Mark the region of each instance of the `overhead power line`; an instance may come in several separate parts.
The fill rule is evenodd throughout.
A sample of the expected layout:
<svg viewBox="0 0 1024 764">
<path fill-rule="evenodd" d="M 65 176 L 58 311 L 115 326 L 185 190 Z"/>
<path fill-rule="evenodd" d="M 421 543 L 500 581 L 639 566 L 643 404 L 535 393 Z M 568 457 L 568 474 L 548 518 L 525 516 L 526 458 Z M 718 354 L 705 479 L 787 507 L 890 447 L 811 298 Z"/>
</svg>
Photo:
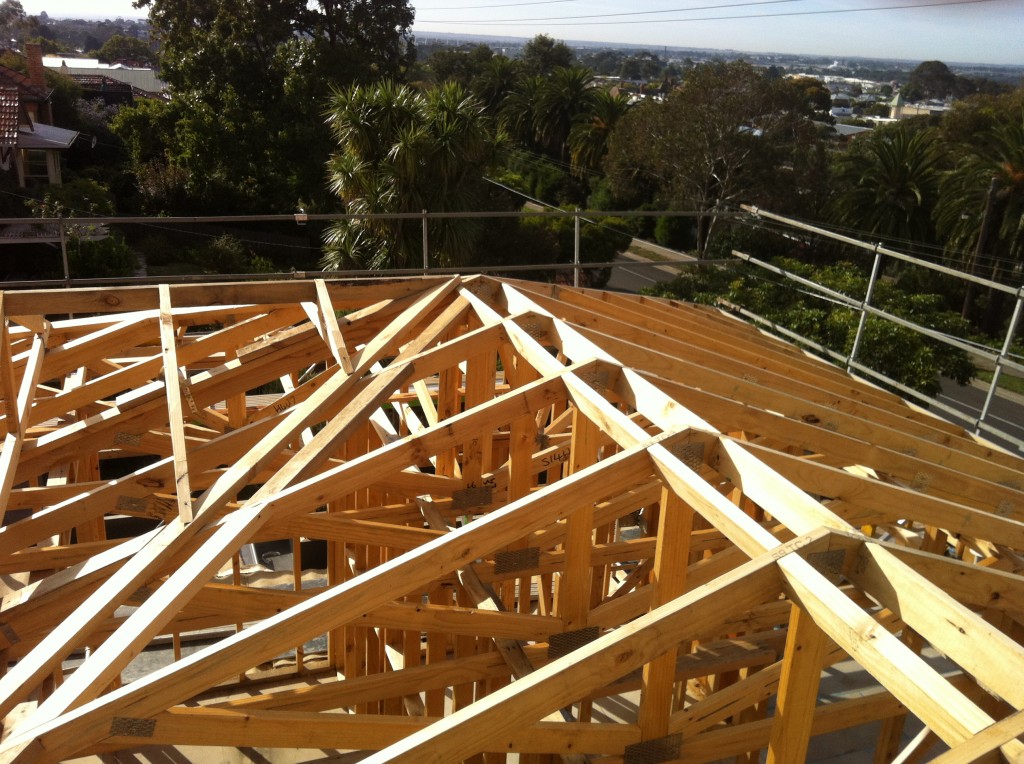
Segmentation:
<svg viewBox="0 0 1024 764">
<path fill-rule="evenodd" d="M 947 0 L 943 2 L 924 2 L 911 4 L 880 6 L 861 8 L 814 10 L 801 11 L 679 18 L 657 19 L 658 23 L 690 22 L 701 21 L 730 21 L 750 19 L 845 14 L 882 11 L 959 6 L 994 2 L 996 0 Z M 594 18 L 609 19 L 621 14 L 600 14 L 595 16 L 557 17 L 471 21 L 461 20 L 420 19 L 419 23 L 484 26 L 504 26 L 535 22 L 543 22 L 556 26 L 574 26 L 628 24 L 651 24 L 651 19 L 632 19 L 565 21 L 560 19 L 585 19 Z M 762 5 L 768 2 L 783 2 L 789 0 L 769 0 L 759 3 L 747 3 L 713 6 L 717 8 L 725 8 L 751 4 Z M 647 11 L 630 13 L 626 15 L 638 15 Z"/>
<path fill-rule="evenodd" d="M 459 10 L 457 11 L 480 9 L 488 9 L 540 5 L 559 4 L 569 2 L 580 2 L 583 0 L 531 0 L 527 2 L 518 2 L 463 6 L 447 6 L 424 8 L 417 6 L 417 10 L 423 10 L 428 12 L 442 10 Z"/>
<path fill-rule="evenodd" d="M 613 17 L 646 15 L 713 10 L 740 7 L 771 5 L 798 2 L 806 2 L 806 0 L 747 0 L 743 2 L 698 6 L 686 8 L 675 8 L 656 10 L 609 13 L 578 15 L 553 17 L 545 17 L 514 19 L 494 19 L 492 23 L 540 21 L 547 21 L 567 19 L 609 18 Z M 534 3 L 522 3 L 522 5 L 530 5 Z M 488 6 L 492 7 L 507 7 L 505 6 Z"/>
</svg>

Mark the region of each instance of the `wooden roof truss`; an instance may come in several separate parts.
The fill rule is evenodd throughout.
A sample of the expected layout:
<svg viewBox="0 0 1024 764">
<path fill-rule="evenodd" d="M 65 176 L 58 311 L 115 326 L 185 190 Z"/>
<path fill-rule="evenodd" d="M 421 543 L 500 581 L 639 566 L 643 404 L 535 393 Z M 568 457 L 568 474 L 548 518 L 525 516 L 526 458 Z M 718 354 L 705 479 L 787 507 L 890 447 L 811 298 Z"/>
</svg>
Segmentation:
<svg viewBox="0 0 1024 764">
<path fill-rule="evenodd" d="M 373 751 L 364 761 L 524 762 L 757 761 L 803 761 L 811 737 L 881 719 L 875 761 L 892 760 L 908 713 L 948 748 L 941 761 L 1024 760 L 1024 561 L 1022 460 L 715 310 L 651 299 L 521 282 L 458 277 L 348 283 L 323 281 L 1 293 L 0 562 L 6 594 L 0 607 L 2 762 L 52 762 L 143 746 L 246 747 L 285 750 Z M 291 540 L 295 570 L 286 589 L 256 585 L 239 556 L 248 543 Z M 821 670 L 852 658 L 875 682 L 863 696 L 819 701 Z M 302 538 L 325 542 L 327 571 L 315 586 L 301 578 Z M 107 537 L 113 517 L 148 520 L 150 529 L 127 538 Z M 166 664 L 125 683 L 125 674 L 142 653 L 164 655 Z M 922 656 L 926 648 L 944 654 L 954 669 L 941 673 Z M 616 697 L 634 703 L 618 717 L 606 709 Z"/>
</svg>

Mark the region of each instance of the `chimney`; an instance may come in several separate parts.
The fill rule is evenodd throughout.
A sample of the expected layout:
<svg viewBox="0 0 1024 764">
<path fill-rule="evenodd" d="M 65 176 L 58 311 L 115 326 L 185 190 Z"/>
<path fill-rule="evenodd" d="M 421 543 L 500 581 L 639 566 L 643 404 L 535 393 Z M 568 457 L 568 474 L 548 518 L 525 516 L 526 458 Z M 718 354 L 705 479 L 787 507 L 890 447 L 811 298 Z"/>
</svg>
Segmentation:
<svg viewBox="0 0 1024 764">
<path fill-rule="evenodd" d="M 42 59 L 42 48 L 40 43 L 25 43 L 25 51 L 29 81 L 35 87 L 45 92 L 48 92 L 45 75 L 45 68 Z"/>
</svg>

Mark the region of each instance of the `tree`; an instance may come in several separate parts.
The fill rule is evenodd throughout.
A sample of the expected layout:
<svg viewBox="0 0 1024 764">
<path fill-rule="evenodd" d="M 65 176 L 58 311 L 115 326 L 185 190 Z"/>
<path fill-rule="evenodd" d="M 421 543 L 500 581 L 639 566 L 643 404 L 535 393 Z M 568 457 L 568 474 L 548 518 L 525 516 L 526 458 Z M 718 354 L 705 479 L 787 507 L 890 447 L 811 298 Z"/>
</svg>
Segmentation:
<svg viewBox="0 0 1024 764">
<path fill-rule="evenodd" d="M 986 277 L 1000 282 L 1012 273 L 1014 283 L 1018 283 L 1024 266 L 1024 113 L 1018 113 L 974 137 L 953 168 L 942 180 L 935 218 L 940 235 L 946 241 L 950 255 L 964 261 L 971 272 L 981 270 Z M 982 330 L 993 334 L 1002 331 L 1003 292 L 993 292 L 989 297 L 982 322 Z M 971 313 L 971 305 L 965 304 L 964 314 Z"/>
<path fill-rule="evenodd" d="M 533 38 L 524 45 L 520 60 L 525 71 L 532 75 L 545 75 L 549 74 L 558 67 L 572 67 L 574 56 L 572 51 L 563 41 L 556 41 L 547 35 L 541 34 Z"/>
<path fill-rule="evenodd" d="M 654 188 L 660 203 L 701 213 L 697 220 L 697 251 L 702 258 L 708 256 L 712 236 L 724 210 L 742 200 L 753 204 L 800 196 L 791 189 L 806 178 L 815 178 L 820 156 L 812 150 L 817 134 L 808 119 L 809 105 L 784 80 L 770 81 L 746 62 L 713 62 L 691 68 L 681 87 L 669 94 L 664 103 L 645 101 L 627 112 L 611 135 L 605 167 L 614 192 L 621 197 L 635 197 L 636 188 Z M 779 172 L 786 166 L 795 172 Z"/>
<path fill-rule="evenodd" d="M 434 82 L 438 84 L 450 81 L 455 81 L 467 88 L 482 72 L 488 63 L 494 56 L 494 52 L 489 46 L 481 44 L 467 50 L 455 50 L 443 49 L 435 51 L 429 58 L 426 63 L 434 78 Z"/>
<path fill-rule="evenodd" d="M 344 200 L 348 212 L 356 214 L 464 211 L 475 210 L 483 192 L 483 171 L 494 160 L 495 136 L 481 104 L 454 81 L 422 94 L 388 80 L 373 86 L 356 86 L 333 93 L 328 120 L 339 149 L 329 163 L 331 190 Z M 421 256 L 421 221 L 413 219 L 365 219 L 340 221 L 327 231 L 323 264 L 327 270 L 355 264 L 378 269 L 399 268 L 418 263 Z M 479 220 L 467 218 L 433 220 L 428 230 L 431 264 L 451 266 L 466 262 L 471 257 L 482 228 Z"/>
<path fill-rule="evenodd" d="M 888 129 L 880 128 L 862 139 L 840 157 L 835 178 L 840 189 L 834 201 L 834 215 L 837 222 L 860 231 L 870 232 L 872 237 L 913 250 L 920 245 L 935 241 L 932 215 L 938 196 L 943 155 L 933 129 L 918 130 L 903 123 Z"/>
<path fill-rule="evenodd" d="M 330 135 L 321 117 L 332 87 L 399 75 L 415 56 L 410 33 L 413 13 L 406 0 L 325 0 L 308 3 L 303 0 L 268 0 L 259 4 L 240 0 L 214 0 L 202 3 L 182 3 L 175 0 L 140 0 L 141 6 L 150 8 L 150 23 L 161 45 L 161 73 L 171 86 L 180 119 L 168 148 L 168 163 L 186 172 L 193 208 L 208 211 L 293 211 L 299 199 L 327 204 L 322 170 L 331 148 Z"/>
<path fill-rule="evenodd" d="M 482 67 L 471 86 L 474 93 L 483 103 L 489 115 L 495 118 L 499 115 L 506 101 L 516 88 L 521 76 L 521 70 L 518 62 L 503 55 L 496 55 L 489 59 Z"/>
<path fill-rule="evenodd" d="M 606 153 L 609 139 L 617 124 L 630 108 L 630 100 L 625 96 L 602 89 L 594 92 L 590 115 L 577 119 L 571 128 L 568 138 L 568 144 L 571 151 L 571 160 L 574 172 L 578 174 L 598 169 Z"/>
<path fill-rule="evenodd" d="M 536 127 L 540 112 L 538 106 L 545 79 L 537 75 L 529 75 L 521 78 L 516 87 L 504 100 L 500 114 L 500 122 L 512 139 L 528 148 L 534 148 L 539 142 Z"/>
<path fill-rule="evenodd" d="M 569 134 L 574 124 L 589 117 L 593 110 L 597 91 L 592 87 L 593 76 L 590 70 L 580 67 L 560 67 L 553 70 L 543 82 L 534 116 L 535 131 L 542 145 L 547 148 L 552 156 L 564 162 L 568 159 L 569 150 L 568 145 Z"/>
<path fill-rule="evenodd" d="M 110 63 L 121 61 L 137 62 L 151 67 L 157 63 L 157 57 L 145 42 L 135 38 L 122 35 L 112 35 L 96 53 L 98 58 L 102 61 Z"/>
<path fill-rule="evenodd" d="M 912 101 L 926 99 L 942 99 L 953 93 L 956 85 L 956 77 L 949 69 L 947 65 L 940 61 L 925 61 L 918 65 L 910 74 L 907 84 L 903 89 L 904 97 Z"/>
<path fill-rule="evenodd" d="M 0 5 L 0 32 L 3 36 L 1 39 L 5 42 L 12 39 L 18 39 L 21 35 L 22 29 L 26 20 L 26 15 L 22 3 L 18 0 L 4 0 Z"/>
</svg>

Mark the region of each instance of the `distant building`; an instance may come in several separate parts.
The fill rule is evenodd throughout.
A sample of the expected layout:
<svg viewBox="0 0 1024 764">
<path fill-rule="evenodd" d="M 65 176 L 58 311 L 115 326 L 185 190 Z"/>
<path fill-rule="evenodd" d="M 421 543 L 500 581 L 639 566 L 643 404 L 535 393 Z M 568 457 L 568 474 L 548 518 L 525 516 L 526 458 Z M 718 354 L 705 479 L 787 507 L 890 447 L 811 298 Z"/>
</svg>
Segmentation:
<svg viewBox="0 0 1024 764">
<path fill-rule="evenodd" d="M 932 100 L 921 102 L 907 102 L 901 93 L 897 92 L 890 102 L 890 119 L 895 120 L 907 119 L 912 117 L 941 115 L 950 110 L 951 106 L 947 102 Z"/>
<path fill-rule="evenodd" d="M 63 56 L 49 56 L 43 59 L 43 64 L 47 67 L 59 70 L 63 74 L 81 83 L 81 78 L 90 77 L 105 77 L 132 86 L 135 97 L 162 97 L 167 87 L 166 83 L 157 76 L 157 72 L 151 68 L 126 66 L 122 64 L 105 64 L 96 59 L 67 57 Z"/>
<path fill-rule="evenodd" d="M 31 182 L 43 182 L 53 185 L 61 185 L 61 156 L 79 136 L 78 132 L 53 126 L 50 100 L 51 90 L 46 83 L 40 44 L 30 43 L 24 46 L 28 75 L 0 65 L 0 171 L 16 171 L 19 187 L 25 187 Z"/>
</svg>

